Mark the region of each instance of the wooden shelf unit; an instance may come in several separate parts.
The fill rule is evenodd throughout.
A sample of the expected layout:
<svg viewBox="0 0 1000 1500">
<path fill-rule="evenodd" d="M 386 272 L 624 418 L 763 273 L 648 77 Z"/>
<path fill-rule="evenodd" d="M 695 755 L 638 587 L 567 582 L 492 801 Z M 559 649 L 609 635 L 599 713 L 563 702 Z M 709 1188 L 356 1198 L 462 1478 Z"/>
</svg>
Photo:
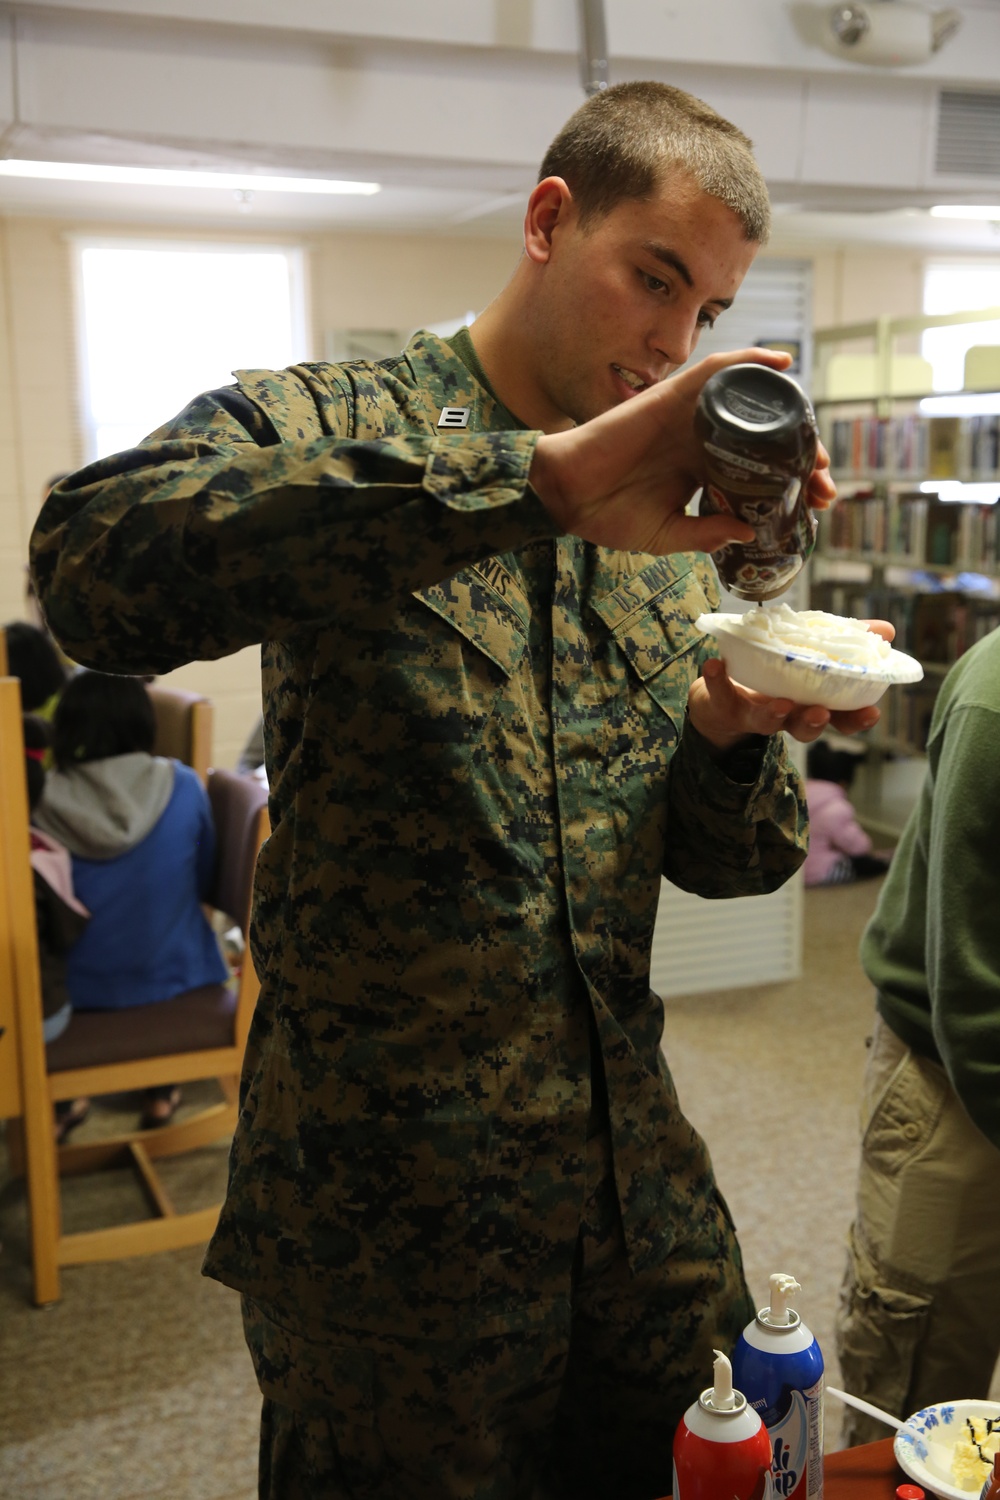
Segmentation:
<svg viewBox="0 0 1000 1500">
<path fill-rule="evenodd" d="M 824 329 L 815 332 L 814 404 L 841 498 L 820 519 L 818 545 L 809 567 L 811 607 L 857 617 L 889 618 L 897 628 L 896 646 L 921 660 L 926 675 L 919 685 L 891 687 L 882 702 L 882 721 L 866 740 L 870 752 L 855 800 L 863 819 L 876 835 L 898 834 L 921 774 L 920 763 L 937 692 L 948 669 L 971 644 L 1000 625 L 1000 456 L 1000 392 L 935 392 L 894 382 L 893 358 L 898 341 L 930 328 L 1000 320 L 1000 308 L 949 315 L 888 319 Z M 866 341 L 873 354 L 874 381 L 870 389 L 824 394 L 824 379 L 830 356 L 843 344 Z M 995 409 L 964 416 L 923 414 L 920 401 L 943 395 L 996 395 Z M 993 491 L 970 491 L 968 499 L 941 499 L 955 483 L 984 485 Z M 903 771 L 889 763 L 902 760 L 914 763 Z"/>
</svg>

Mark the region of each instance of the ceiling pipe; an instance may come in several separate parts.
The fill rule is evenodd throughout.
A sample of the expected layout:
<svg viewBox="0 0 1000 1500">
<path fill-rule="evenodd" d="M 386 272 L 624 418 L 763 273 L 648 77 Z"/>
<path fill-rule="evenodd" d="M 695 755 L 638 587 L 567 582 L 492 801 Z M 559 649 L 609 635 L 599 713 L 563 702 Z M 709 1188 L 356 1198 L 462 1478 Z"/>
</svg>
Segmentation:
<svg viewBox="0 0 1000 1500">
<path fill-rule="evenodd" d="M 603 0 L 578 0 L 581 34 L 580 49 L 581 76 L 584 89 L 588 97 L 608 88 L 608 56 L 606 26 Z"/>
</svg>

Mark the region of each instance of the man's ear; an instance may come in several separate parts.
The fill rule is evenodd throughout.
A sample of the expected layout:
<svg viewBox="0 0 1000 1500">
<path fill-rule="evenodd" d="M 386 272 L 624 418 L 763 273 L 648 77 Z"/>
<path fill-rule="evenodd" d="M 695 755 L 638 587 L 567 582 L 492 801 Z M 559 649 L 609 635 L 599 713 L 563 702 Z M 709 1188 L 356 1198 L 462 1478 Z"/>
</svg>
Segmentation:
<svg viewBox="0 0 1000 1500">
<path fill-rule="evenodd" d="M 546 264 L 551 257 L 556 226 L 564 227 L 575 215 L 575 207 L 571 192 L 563 179 L 552 175 L 538 183 L 529 197 L 524 221 L 524 237 L 525 251 L 529 258 L 539 264 Z"/>
</svg>

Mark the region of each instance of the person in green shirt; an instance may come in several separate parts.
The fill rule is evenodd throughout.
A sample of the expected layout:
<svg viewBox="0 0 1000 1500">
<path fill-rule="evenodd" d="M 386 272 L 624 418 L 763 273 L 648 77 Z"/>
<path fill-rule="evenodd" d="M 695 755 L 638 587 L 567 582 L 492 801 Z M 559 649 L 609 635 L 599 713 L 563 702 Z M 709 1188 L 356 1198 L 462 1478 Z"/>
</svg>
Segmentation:
<svg viewBox="0 0 1000 1500">
<path fill-rule="evenodd" d="M 1000 632 L 994 631 L 968 650 L 949 671 L 939 692 L 929 732 L 926 775 L 861 943 L 861 962 L 876 991 L 875 1029 L 862 1092 L 862 1147 L 856 1210 L 837 1325 L 837 1348 L 845 1387 L 902 1419 L 930 1403 L 987 1396 L 1000 1350 Z M 880 1425 L 849 1410 L 844 1437 L 851 1444 L 885 1436 Z"/>
<path fill-rule="evenodd" d="M 730 518 L 686 515 L 702 466 L 692 418 L 705 379 L 740 358 L 785 367 L 788 357 L 765 349 L 715 356 L 669 380 L 732 301 L 768 229 L 767 191 L 745 136 L 706 105 L 667 85 L 632 82 L 591 98 L 552 143 L 527 206 L 523 252 L 508 283 L 470 328 L 447 342 L 422 332 L 390 360 L 238 372 L 236 385 L 204 394 L 132 451 L 93 463 L 50 494 L 32 537 L 33 573 L 48 620 L 78 661 L 147 673 L 262 642 L 265 751 L 272 831 L 259 860 L 251 944 L 262 990 L 248 1041 L 227 1197 L 204 1269 L 243 1295 L 244 1325 L 263 1395 L 260 1494 L 266 1500 L 461 1500 L 573 1495 L 645 1500 L 670 1491 L 673 1429 L 753 1311 L 731 1222 L 703 1142 L 683 1114 L 661 1047 L 663 1005 L 649 987 L 650 949 L 662 877 L 713 899 L 772 892 L 801 865 L 807 844 L 803 793 L 781 731 L 808 742 L 832 719 L 825 709 L 752 694 L 731 681 L 695 620 L 720 602 L 707 552 L 750 531 Z M 822 454 L 807 489 L 819 507 L 834 493 Z M 844 731 L 874 723 L 874 709 L 833 717 Z"/>
</svg>

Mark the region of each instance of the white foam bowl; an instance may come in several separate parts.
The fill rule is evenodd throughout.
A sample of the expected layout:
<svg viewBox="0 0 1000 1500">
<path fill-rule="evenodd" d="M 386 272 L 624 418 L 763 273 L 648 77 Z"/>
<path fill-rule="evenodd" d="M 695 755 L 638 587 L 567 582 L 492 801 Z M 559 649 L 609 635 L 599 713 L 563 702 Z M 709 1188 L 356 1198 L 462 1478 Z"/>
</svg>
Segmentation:
<svg viewBox="0 0 1000 1500">
<path fill-rule="evenodd" d="M 855 710 L 876 704 L 891 684 L 920 682 L 924 674 L 921 665 L 913 658 L 893 648 L 877 667 L 843 663 L 789 646 L 762 641 L 746 635 L 741 628 L 742 615 L 718 613 L 698 616 L 696 627 L 715 637 L 717 647 L 731 677 L 743 686 L 772 697 L 785 698 L 800 704 L 822 706 L 832 710 Z"/>
<path fill-rule="evenodd" d="M 930 1493 L 944 1500 L 977 1500 L 989 1469 L 966 1489 L 957 1485 L 951 1476 L 952 1455 L 956 1441 L 965 1434 L 965 1418 L 1000 1418 L 1000 1403 L 987 1400 L 962 1400 L 928 1407 L 912 1415 L 896 1434 L 893 1447 L 896 1460 L 907 1476 Z"/>
</svg>

